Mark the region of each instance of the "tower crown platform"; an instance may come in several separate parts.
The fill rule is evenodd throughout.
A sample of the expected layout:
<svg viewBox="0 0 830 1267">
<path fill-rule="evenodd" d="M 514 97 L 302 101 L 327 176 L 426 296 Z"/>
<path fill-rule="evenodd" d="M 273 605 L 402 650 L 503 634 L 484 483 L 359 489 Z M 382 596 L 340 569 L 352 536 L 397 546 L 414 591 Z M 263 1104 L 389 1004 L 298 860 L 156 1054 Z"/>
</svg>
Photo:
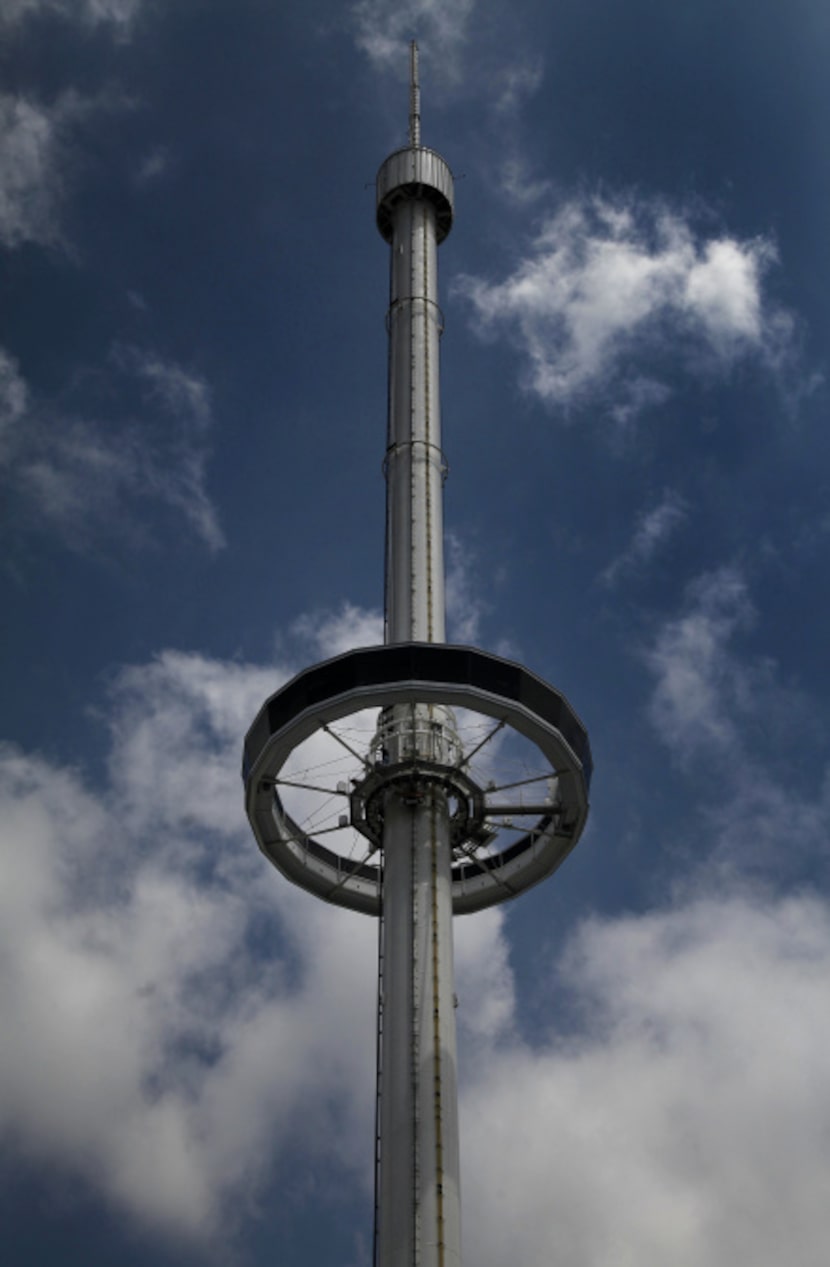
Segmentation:
<svg viewBox="0 0 830 1267">
<path fill-rule="evenodd" d="M 401 202 L 407 200 L 424 200 L 435 206 L 436 220 L 436 236 L 439 244 L 446 238 L 452 225 L 454 212 L 454 187 L 451 169 L 444 159 L 435 151 L 427 147 L 410 145 L 392 153 L 380 167 L 377 177 L 377 226 L 383 238 L 391 244 L 393 237 L 395 212 Z"/>
</svg>

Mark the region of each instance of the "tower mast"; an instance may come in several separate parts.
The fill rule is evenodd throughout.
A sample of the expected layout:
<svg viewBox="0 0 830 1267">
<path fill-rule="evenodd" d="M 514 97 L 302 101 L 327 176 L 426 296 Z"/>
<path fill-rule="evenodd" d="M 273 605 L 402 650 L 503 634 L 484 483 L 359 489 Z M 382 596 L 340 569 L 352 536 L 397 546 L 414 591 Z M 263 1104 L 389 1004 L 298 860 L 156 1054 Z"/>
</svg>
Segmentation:
<svg viewBox="0 0 830 1267">
<path fill-rule="evenodd" d="M 515 663 L 477 649 L 446 644 L 443 542 L 443 483 L 446 469 L 441 442 L 437 252 L 453 223 L 453 178 L 445 159 L 421 144 L 417 45 L 410 48 L 409 141 L 378 169 L 376 226 L 390 247 L 389 358 L 386 475 L 385 629 L 383 646 L 356 649 L 305 670 L 266 700 L 246 736 L 243 758 L 246 810 L 260 850 L 286 877 L 325 900 L 380 918 L 375 1267 L 461 1267 L 457 1063 L 453 981 L 452 917 L 503 902 L 550 875 L 575 847 L 587 818 L 592 761 L 587 732 L 561 692 Z M 366 729 L 366 709 L 378 716 L 374 731 Z M 453 709 L 465 711 L 462 737 Z"/>
<path fill-rule="evenodd" d="M 393 784 L 383 793 L 383 963 L 381 1007 L 377 1267 L 460 1267 L 460 1213 L 456 1035 L 453 999 L 452 886 L 448 791 L 438 781 L 426 783 L 415 797 Z M 437 248 L 451 230 L 454 184 L 449 167 L 438 154 L 420 146 L 420 98 L 417 44 L 410 49 L 409 146 L 387 158 L 377 177 L 377 224 L 390 248 L 388 430 L 385 466 L 387 485 L 385 638 L 387 643 L 444 643 L 443 477 L 439 384 L 439 343 L 441 323 L 437 283 Z M 461 755 L 451 711 L 442 705 L 413 703 L 393 706 L 380 714 L 380 748 L 393 766 L 420 754 L 436 763 L 453 764 Z"/>
</svg>

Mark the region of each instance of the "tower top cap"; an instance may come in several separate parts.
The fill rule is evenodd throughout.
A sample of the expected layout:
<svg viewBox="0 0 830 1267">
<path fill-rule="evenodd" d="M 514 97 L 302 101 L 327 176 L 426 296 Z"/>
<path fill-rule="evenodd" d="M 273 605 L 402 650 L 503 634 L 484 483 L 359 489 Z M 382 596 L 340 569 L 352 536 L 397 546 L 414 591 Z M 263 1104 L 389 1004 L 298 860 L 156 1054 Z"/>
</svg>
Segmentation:
<svg viewBox="0 0 830 1267">
<path fill-rule="evenodd" d="M 435 151 L 423 146 L 420 139 L 420 92 L 418 68 L 418 45 L 413 39 L 410 46 L 409 142 L 407 146 L 394 152 L 382 164 L 377 177 L 376 191 L 377 226 L 386 241 L 392 243 L 396 210 L 405 200 L 421 200 L 432 203 L 435 208 L 437 241 L 442 243 L 452 226 L 454 197 L 452 172 L 445 160 Z"/>
</svg>

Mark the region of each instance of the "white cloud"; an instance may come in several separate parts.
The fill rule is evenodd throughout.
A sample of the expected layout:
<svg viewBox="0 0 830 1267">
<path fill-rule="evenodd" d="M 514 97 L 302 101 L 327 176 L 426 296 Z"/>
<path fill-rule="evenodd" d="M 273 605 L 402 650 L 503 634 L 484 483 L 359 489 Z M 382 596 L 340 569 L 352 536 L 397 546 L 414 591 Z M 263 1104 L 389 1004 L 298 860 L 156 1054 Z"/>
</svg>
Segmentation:
<svg viewBox="0 0 830 1267">
<path fill-rule="evenodd" d="M 685 281 L 684 304 L 711 333 L 713 340 L 724 337 L 727 341 L 743 338 L 757 344 L 762 334 L 759 277 L 764 264 L 772 255 L 771 247 L 765 243 L 753 243 L 750 248 L 727 239 L 708 242 L 703 249 L 702 256 L 689 268 Z"/>
<path fill-rule="evenodd" d="M 512 1262 L 541 1267 L 560 1259 L 576 1267 L 665 1267 L 724 1267 L 737 1261 L 772 1267 L 783 1259 L 807 1267 L 819 1267 L 826 1254 L 826 1141 L 830 1123 L 830 1077 L 824 1056 L 830 1036 L 830 913 L 825 903 L 809 896 L 761 904 L 737 896 L 699 901 L 654 915 L 583 924 L 558 969 L 558 984 L 579 1006 L 576 1032 L 548 1036 L 537 1046 L 509 1044 L 480 1064 L 480 1077 L 464 1090 L 465 1253 L 483 1267 Z"/>
<path fill-rule="evenodd" d="M 60 219 L 62 204 L 72 184 L 76 167 L 76 134 L 78 126 L 97 112 L 123 108 L 128 102 L 113 91 L 104 91 L 93 97 L 85 97 L 70 89 L 49 105 L 18 95 L 0 92 L 0 245 L 13 249 L 27 242 L 70 249 L 63 236 Z"/>
<path fill-rule="evenodd" d="M 492 88 L 494 99 L 494 106 L 497 113 L 511 115 L 515 114 L 526 98 L 534 95 L 540 88 L 544 75 L 544 68 L 541 58 L 537 55 L 506 66 L 497 74 L 495 83 Z"/>
<path fill-rule="evenodd" d="M 432 68 L 442 67 L 446 75 L 453 78 L 457 73 L 457 58 L 467 35 L 469 22 L 475 7 L 475 0 L 358 0 L 351 10 L 356 32 L 357 45 L 377 67 L 401 74 L 408 69 L 408 45 L 413 38 L 418 40 L 421 53 L 427 57 Z"/>
<path fill-rule="evenodd" d="M 239 770 L 242 738 L 263 700 L 291 675 L 291 665 L 251 666 L 166 651 L 150 664 L 125 668 L 114 681 L 109 722 L 112 736 L 109 782 L 94 792 L 80 774 L 10 748 L 0 750 L 0 985 L 0 1009 L 16 1023 L 6 1035 L 0 1081 L 0 1134 L 33 1159 L 47 1159 L 83 1176 L 132 1216 L 176 1233 L 213 1239 L 244 1192 L 253 1199 L 273 1164 L 311 1156 L 346 1169 L 361 1188 L 370 1184 L 376 929 L 373 921 L 317 902 L 283 880 L 259 855 L 244 817 Z M 465 1032 L 473 1052 L 510 1021 L 512 990 L 499 915 L 492 913 L 459 934 L 458 978 L 469 1012 Z"/>
<path fill-rule="evenodd" d="M 157 356 L 124 347 L 117 349 L 106 377 L 108 387 L 127 394 L 120 416 L 103 422 L 58 413 L 47 404 L 29 403 L 25 384 L 10 356 L 0 363 L 0 384 L 15 425 L 7 427 L 4 479 L 29 510 L 35 510 L 37 525 L 59 531 L 68 545 L 82 549 L 106 542 L 115 533 L 135 539 L 150 535 L 145 514 L 147 504 L 164 505 L 186 518 L 196 535 L 212 550 L 223 547 L 224 537 L 205 485 L 211 415 L 210 389 L 203 378 Z"/>
<path fill-rule="evenodd" d="M 142 0 L 4 0 L 0 15 L 0 24 L 12 25 L 36 14 L 54 14 L 93 25 L 109 22 L 122 33 L 126 32 L 139 9 Z"/>
<path fill-rule="evenodd" d="M 527 256 L 502 283 L 464 275 L 454 289 L 470 303 L 479 333 L 489 338 L 506 329 L 527 361 L 526 386 L 546 403 L 564 408 L 600 393 L 615 398 L 620 420 L 626 421 L 639 409 L 664 399 L 667 389 L 659 380 L 659 358 L 666 355 L 726 372 L 741 357 L 754 356 L 774 367 L 781 361 L 791 334 L 792 320 L 764 297 L 763 278 L 775 260 L 774 248 L 766 239 L 703 238 L 685 217 L 658 204 L 593 199 L 568 202 L 543 228 Z"/>
<path fill-rule="evenodd" d="M 511 154 L 502 162 L 499 172 L 499 184 L 501 191 L 508 200 L 519 206 L 527 206 L 550 194 L 551 182 L 535 176 L 528 161 L 517 152 L 516 144 L 510 146 Z"/>
<path fill-rule="evenodd" d="M 159 146 L 150 152 L 139 165 L 134 178 L 137 185 L 142 186 L 149 184 L 157 180 L 168 171 L 170 164 L 170 154 L 164 146 Z"/>
<path fill-rule="evenodd" d="M 480 638 L 481 621 L 486 611 L 486 603 L 481 597 L 473 576 L 471 566 L 471 551 L 454 532 L 447 532 L 446 537 L 446 613 L 450 640 L 461 644 L 478 645 Z"/>
<path fill-rule="evenodd" d="M 286 677 L 286 669 L 230 665 L 169 653 L 153 664 L 123 671 L 114 689 L 112 782 L 96 794 L 78 774 L 7 748 L 0 755 L 0 961 L 0 1008 L 16 1022 L 6 1035 L 0 1082 L 0 1130 L 30 1157 L 50 1159 L 82 1175 L 138 1218 L 188 1235 L 215 1235 L 227 1195 L 237 1195 L 298 1135 L 308 1151 L 329 1153 L 335 1122 L 345 1141 L 370 1115 L 374 932 L 371 921 L 325 908 L 291 889 L 260 858 L 244 819 L 239 771 L 242 736 L 262 700 Z M 253 929 L 264 921 L 279 929 L 279 951 L 254 950 Z M 341 1162 L 361 1170 L 366 1159 L 344 1146 Z"/>
<path fill-rule="evenodd" d="M 213 1240 L 269 1181 L 273 1164 L 328 1164 L 363 1192 L 370 1186 L 375 939 L 373 921 L 317 903 L 283 880 L 260 858 L 243 817 L 238 769 L 242 735 L 262 701 L 291 674 L 293 666 L 228 663 L 168 650 L 151 663 L 123 669 L 112 686 L 110 781 L 94 791 L 79 773 L 7 748 L 0 755 L 0 1008 L 16 1022 L 6 1033 L 0 1079 L 0 1130 L 17 1150 L 81 1174 L 128 1214 L 162 1229 Z M 466 1256 L 486 1267 L 513 1261 L 546 1267 L 553 1253 L 585 1267 L 629 1264 L 725 1267 L 735 1256 L 768 1267 L 782 1258 L 817 1267 L 824 1253 L 825 1197 L 818 1182 L 830 1117 L 830 1079 L 824 1054 L 830 1040 L 830 910 L 816 897 L 755 900 L 736 890 L 641 916 L 582 923 L 557 966 L 539 959 L 537 982 L 551 982 L 551 1031 L 530 1041 L 518 1035 L 515 992 L 501 911 L 456 921 L 461 1066 Z M 745 601 L 725 577 L 699 600 L 724 620 Z M 329 648 L 332 628 L 361 630 L 362 616 L 357 609 L 320 621 L 320 644 Z"/>
<path fill-rule="evenodd" d="M 701 576 L 689 587 L 684 612 L 664 623 L 644 658 L 655 678 L 649 716 L 665 743 L 683 759 L 703 751 L 731 752 L 733 757 L 738 735 L 736 717 L 751 699 L 750 669 L 741 667 L 730 652 L 729 644 L 736 630 L 750 626 L 755 617 L 745 581 L 737 569 L 727 568 Z"/>
<path fill-rule="evenodd" d="M 3 1009 L 17 1018 L 13 1033 L 8 1032 L 0 1081 L 0 1120 L 30 1154 L 50 1156 L 81 1171 L 116 1196 L 152 1209 L 163 1222 L 200 1223 L 206 1216 L 204 1177 L 194 1165 L 181 1184 L 188 1098 L 144 1092 L 141 1085 L 162 1058 L 161 1047 L 188 1026 L 188 995 L 181 988 L 196 968 L 214 959 L 206 944 L 212 939 L 217 952 L 229 939 L 229 903 L 191 893 L 174 876 L 155 874 L 151 862 L 138 877 L 130 837 L 117 818 L 70 773 L 8 750 L 2 760 L 3 961 L 9 966 L 2 979 Z"/>
<path fill-rule="evenodd" d="M 602 581 L 609 586 L 614 586 L 622 575 L 643 570 L 687 518 L 687 509 L 684 500 L 673 490 L 666 490 L 659 503 L 641 515 L 627 548 L 604 569 L 601 576 Z"/>
<path fill-rule="evenodd" d="M 86 0 L 82 7 L 82 11 L 86 20 L 94 24 L 101 22 L 110 22 L 122 30 L 128 28 L 138 12 L 143 0 Z M 68 4 L 63 4 L 65 10 L 71 13 L 72 9 Z"/>
<path fill-rule="evenodd" d="M 624 378 L 616 384 L 613 402 L 608 404 L 608 413 L 622 431 L 645 411 L 656 408 L 665 403 L 673 394 L 667 385 L 647 376 L 635 373 L 634 375 Z"/>
<path fill-rule="evenodd" d="M 462 1065 L 471 1077 L 479 1062 L 488 1060 L 495 1045 L 512 1036 L 515 1024 L 516 1001 L 513 977 L 509 961 L 509 946 L 504 929 L 504 915 L 502 910 L 494 908 L 475 916 L 455 921 L 455 984 L 459 1006 L 457 1014 Z"/>
<path fill-rule="evenodd" d="M 15 427 L 26 410 L 28 394 L 25 382 L 20 374 L 18 362 L 4 349 L 0 347 L 0 464 L 2 464 Z"/>
<path fill-rule="evenodd" d="M 509 202 L 523 210 L 551 195 L 552 181 L 537 175 L 532 162 L 525 153 L 525 129 L 522 119 L 523 108 L 527 100 L 538 92 L 544 77 L 543 63 L 538 54 L 525 52 L 515 61 L 489 73 L 485 72 L 476 77 L 479 88 L 484 88 L 486 95 L 484 106 L 492 112 L 491 128 L 495 129 L 496 147 L 501 157 L 497 166 L 498 186 L 500 192 Z"/>
<path fill-rule="evenodd" d="M 64 156 L 61 128 L 66 116 L 65 103 L 49 108 L 9 94 L 1 94 L 0 99 L 0 243 L 7 247 L 16 247 L 27 241 L 50 245 L 60 239 L 58 210 L 64 187 Z"/>
<path fill-rule="evenodd" d="M 163 826 L 173 841 L 193 830 L 230 837 L 242 830 L 240 776 L 241 740 L 263 701 L 281 685 L 285 674 L 275 669 L 221 663 L 199 656 L 168 651 L 149 664 L 125 668 L 112 683 L 112 698 L 110 774 L 113 788 L 122 801 L 134 831 L 150 831 Z M 202 853 L 194 850 L 194 865 Z M 194 727 L 201 739 L 194 744 Z M 209 840 L 204 848 L 216 848 Z"/>
<path fill-rule="evenodd" d="M 738 872 L 794 881 L 828 875 L 826 842 L 830 834 L 830 767 L 823 769 L 821 743 L 811 752 L 808 736 L 823 733 L 812 702 L 794 685 L 782 682 L 780 668 L 773 658 L 740 648 L 739 635 L 752 632 L 756 615 L 744 577 L 736 568 L 724 568 L 697 578 L 688 588 L 681 612 L 663 621 L 642 656 L 654 679 L 648 712 L 657 734 L 704 795 L 697 797 L 698 811 L 690 822 L 687 844 L 696 863 L 731 873 Z"/>
<path fill-rule="evenodd" d="M 346 601 L 337 611 L 305 616 L 296 621 L 292 629 L 293 636 L 305 641 L 320 659 L 333 657 L 355 648 L 380 645 L 384 641 L 383 614 L 374 610 L 361 608 Z"/>
<path fill-rule="evenodd" d="M 380 645 L 384 638 L 382 613 L 346 602 L 334 611 L 304 616 L 294 623 L 291 631 L 293 638 L 304 641 L 318 658 L 330 658 L 354 648 Z M 481 621 L 487 609 L 486 603 L 478 594 L 471 571 L 469 550 L 452 531 L 446 535 L 446 612 L 450 640 L 474 645 L 479 637 Z"/>
</svg>

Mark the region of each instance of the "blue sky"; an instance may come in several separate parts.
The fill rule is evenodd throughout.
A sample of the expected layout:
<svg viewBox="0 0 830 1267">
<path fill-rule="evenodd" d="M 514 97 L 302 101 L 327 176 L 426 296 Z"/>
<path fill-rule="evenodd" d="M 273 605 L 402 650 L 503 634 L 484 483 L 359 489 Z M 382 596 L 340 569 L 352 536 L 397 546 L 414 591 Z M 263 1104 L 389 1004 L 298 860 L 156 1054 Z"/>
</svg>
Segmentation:
<svg viewBox="0 0 830 1267">
<path fill-rule="evenodd" d="M 819 3 L 478 0 L 273 4 L 258 0 L 5 0 L 0 18 L 0 480 L 3 496 L 3 703 L 0 757 L 0 1203 L 5 1259 L 23 1267 L 43 1261 L 365 1267 L 370 1263 L 375 930 L 371 919 L 326 908 L 284 882 L 258 854 L 242 810 L 240 742 L 262 699 L 305 664 L 381 636 L 387 250 L 374 227 L 373 176 L 387 152 L 406 141 L 406 41 L 421 43 L 424 136 L 456 172 L 456 226 L 440 252 L 450 635 L 517 658 L 564 690 L 589 727 L 595 760 L 591 821 L 578 849 L 554 879 L 507 907 L 457 921 L 465 1258 L 479 1267 L 628 1267 L 824 1264 L 830 1151 L 830 954 L 827 557 L 830 540 L 828 410 L 828 8 Z"/>
</svg>

